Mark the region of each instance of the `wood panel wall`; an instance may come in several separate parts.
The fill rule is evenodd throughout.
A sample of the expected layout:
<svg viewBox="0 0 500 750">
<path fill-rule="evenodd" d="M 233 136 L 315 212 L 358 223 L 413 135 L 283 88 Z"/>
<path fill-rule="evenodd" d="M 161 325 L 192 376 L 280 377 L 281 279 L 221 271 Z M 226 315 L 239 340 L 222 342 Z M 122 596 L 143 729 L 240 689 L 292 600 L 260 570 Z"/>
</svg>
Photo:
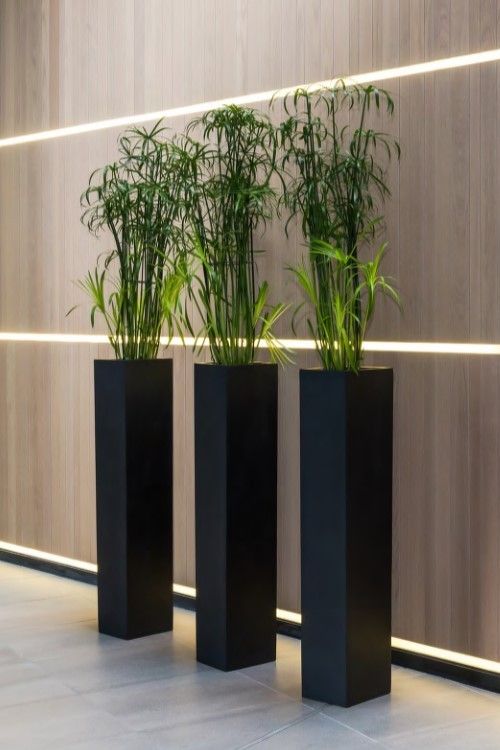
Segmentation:
<svg viewBox="0 0 500 750">
<path fill-rule="evenodd" d="M 155 0 L 0 0 L 0 137 L 332 77 L 499 47 L 500 0 Z M 500 660 L 500 518 L 498 457 L 500 448 L 499 361 L 497 357 L 390 354 L 370 356 L 370 360 L 394 365 L 396 376 L 394 516 L 394 634 L 401 637 Z M 397 114 L 386 126 L 399 136 L 404 158 L 392 167 L 393 199 L 387 210 L 387 233 L 391 248 L 385 269 L 396 277 L 404 303 L 403 316 L 384 304 L 369 337 L 376 340 L 498 342 L 500 338 L 500 222 L 497 197 L 500 189 L 498 64 L 492 64 L 393 81 L 388 84 L 397 101 Z M 0 343 L 0 538 L 85 560 L 95 560 L 92 360 L 109 354 L 108 347 L 77 344 Z M 105 131 L 38 144 L 0 150 L 0 331 L 88 333 L 88 310 L 73 282 L 84 274 L 100 248 L 79 223 L 79 196 L 92 169 L 114 157 L 117 131 Z M 298 367 L 313 363 L 313 354 L 300 354 L 295 366 L 280 374 L 279 519 L 279 605 L 287 609 L 299 610 Z M 177 582 L 194 585 L 192 354 L 176 349 L 175 354 L 175 575 Z M 302 254 L 300 238 L 286 239 L 276 223 L 263 240 L 268 255 L 261 271 L 271 280 L 276 298 L 294 302 L 298 291 L 284 267 Z M 65 312 L 78 300 L 83 305 L 68 318 Z"/>
</svg>

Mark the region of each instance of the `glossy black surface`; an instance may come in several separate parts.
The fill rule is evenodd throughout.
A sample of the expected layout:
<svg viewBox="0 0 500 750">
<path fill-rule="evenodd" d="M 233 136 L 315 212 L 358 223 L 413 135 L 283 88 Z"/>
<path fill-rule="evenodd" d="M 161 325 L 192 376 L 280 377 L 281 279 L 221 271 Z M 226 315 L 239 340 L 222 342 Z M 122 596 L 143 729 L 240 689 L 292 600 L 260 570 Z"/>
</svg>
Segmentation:
<svg viewBox="0 0 500 750">
<path fill-rule="evenodd" d="M 305 697 L 342 706 L 349 706 L 390 692 L 391 675 L 392 432 L 393 373 L 390 369 L 363 370 L 360 374 L 306 370 L 300 372 L 301 467 L 302 690 Z"/>
<path fill-rule="evenodd" d="M 273 365 L 256 365 L 229 367 L 214 365 L 195 365 L 196 544 L 197 632 L 197 657 L 199 661 L 223 670 L 232 670 L 274 660 L 276 655 L 276 527 L 277 461 L 277 367 Z"/>
<path fill-rule="evenodd" d="M 167 631 L 172 627 L 172 360 L 118 361 L 95 361 L 96 487 L 97 507 L 98 607 L 100 632 L 126 639 Z"/>
</svg>

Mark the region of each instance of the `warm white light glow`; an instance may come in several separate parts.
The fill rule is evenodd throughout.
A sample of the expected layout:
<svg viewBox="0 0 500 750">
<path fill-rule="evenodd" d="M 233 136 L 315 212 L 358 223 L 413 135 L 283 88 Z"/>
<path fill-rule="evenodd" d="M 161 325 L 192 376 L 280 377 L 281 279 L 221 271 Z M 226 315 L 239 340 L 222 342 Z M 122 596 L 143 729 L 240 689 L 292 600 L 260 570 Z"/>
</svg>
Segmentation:
<svg viewBox="0 0 500 750">
<path fill-rule="evenodd" d="M 438 659 L 464 666 L 500 674 L 500 663 L 466 654 L 451 651 L 397 638 L 392 638 L 392 647 L 411 653 Z"/>
<path fill-rule="evenodd" d="M 390 341 L 384 342 L 370 341 L 366 341 L 363 346 L 364 350 L 370 352 L 388 352 L 411 353 L 438 354 L 492 355 L 500 355 L 500 344 L 449 343 L 439 342 L 406 342 Z"/>
<path fill-rule="evenodd" d="M 391 637 L 391 642 L 392 648 L 398 649 L 410 653 L 420 655 L 463 666 L 482 670 L 500 674 L 500 662 L 489 660 L 474 656 L 410 641 L 395 637 Z M 282 620 L 295 624 L 301 624 L 302 618 L 299 613 L 277 609 L 277 617 Z"/>
<path fill-rule="evenodd" d="M 382 70 L 356 75 L 349 79 L 361 84 L 384 81 L 393 79 L 402 78 L 465 67 L 493 62 L 500 61 L 500 49 L 493 49 L 486 51 L 430 61 Z"/>
<path fill-rule="evenodd" d="M 196 595 L 196 589 L 192 587 L 180 584 L 173 583 L 173 589 L 174 593 L 175 593 L 195 599 Z"/>
<path fill-rule="evenodd" d="M 97 565 L 95 564 L 31 548 L 2 541 L 0 541 L 0 549 L 9 552 L 44 561 L 67 566 L 76 569 L 93 573 L 97 573 Z M 196 595 L 196 590 L 191 587 L 174 583 L 173 588 L 174 593 L 194 598 Z"/>
<path fill-rule="evenodd" d="M 283 89 L 278 92 L 271 90 L 161 110 L 145 113 L 114 118 L 10 137 L 0 139 L 0 148 L 11 146 L 43 141 L 115 128 L 119 128 L 153 122 L 163 118 L 174 118 L 202 113 L 227 104 L 246 105 L 269 101 L 273 98 L 281 99 L 298 87 L 319 88 L 325 85 L 332 85 L 340 79 L 337 78 L 308 84 L 299 84 Z M 500 48 L 486 51 L 405 66 L 369 72 L 348 77 L 347 80 L 361 84 L 378 82 L 481 64 L 489 62 L 500 61 Z"/>
<path fill-rule="evenodd" d="M 0 332 L 0 341 L 11 342 L 49 343 L 74 343 L 97 344 L 109 344 L 108 337 L 104 335 L 47 333 L 15 332 Z"/>
<path fill-rule="evenodd" d="M 500 344 L 487 343 L 483 344 L 473 343 L 385 341 L 366 341 L 363 346 L 364 351 L 370 352 L 438 354 L 485 355 L 500 356 Z M 83 344 L 108 344 L 108 339 L 106 335 L 14 332 L 0 332 L 0 341 L 9 342 Z M 296 350 L 315 350 L 315 342 L 310 339 L 281 339 L 277 342 L 287 349 Z M 162 345 L 191 347 L 194 343 L 194 339 L 188 336 L 183 340 L 179 337 L 162 337 L 160 341 Z M 261 340 L 259 348 L 267 348 L 267 343 Z M 208 341 L 204 341 L 204 346 L 208 346 Z"/>
<path fill-rule="evenodd" d="M 91 334 L 73 334 L 34 332 L 0 332 L 0 341 L 12 342 L 51 343 L 100 344 L 109 344 L 109 338 L 105 335 Z M 161 337 L 160 342 L 163 345 L 180 346 L 184 344 L 191 347 L 194 343 L 194 339 L 190 337 L 184 338 L 184 343 L 180 337 L 174 337 L 170 339 L 167 337 Z"/>
<path fill-rule="evenodd" d="M 97 566 L 94 564 L 39 550 L 2 541 L 0 541 L 0 549 L 9 552 L 40 560 L 51 562 L 94 573 L 97 573 Z"/>
<path fill-rule="evenodd" d="M 394 637 L 391 640 L 392 647 L 401 650 L 411 653 L 429 657 L 464 666 L 500 674 L 500 663 L 466 654 L 459 653 Z M 85 571 L 96 573 L 98 565 L 46 552 L 23 546 L 0 541 L 0 549 L 40 560 L 57 563 Z M 294 624 L 301 624 L 302 618 L 300 613 L 277 608 L 276 615 L 278 619 Z M 192 598 L 196 598 L 196 588 L 174 583 L 173 588 L 174 593 L 180 594 Z"/>
<path fill-rule="evenodd" d="M 294 624 L 301 624 L 302 620 L 300 613 L 290 611 L 277 608 L 276 615 L 278 619 Z"/>
</svg>

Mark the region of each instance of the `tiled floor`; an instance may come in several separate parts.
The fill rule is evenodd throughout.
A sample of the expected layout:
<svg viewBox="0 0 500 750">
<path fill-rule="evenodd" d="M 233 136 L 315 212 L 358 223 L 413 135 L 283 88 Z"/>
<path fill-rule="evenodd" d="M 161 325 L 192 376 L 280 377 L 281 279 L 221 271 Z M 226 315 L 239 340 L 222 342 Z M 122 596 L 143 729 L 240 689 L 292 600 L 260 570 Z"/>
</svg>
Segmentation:
<svg viewBox="0 0 500 750">
<path fill-rule="evenodd" d="M 300 643 L 290 638 L 278 638 L 278 662 L 226 675 L 195 663 L 194 615 L 178 609 L 173 633 L 125 643 L 96 633 L 96 588 L 0 562 L 0 749 L 5 750 L 165 750 L 225 750 L 255 747 L 259 750 L 359 750 L 366 748 L 417 750 L 500 750 L 500 697 L 394 667 L 392 695 L 348 710 L 300 700 Z"/>
</svg>

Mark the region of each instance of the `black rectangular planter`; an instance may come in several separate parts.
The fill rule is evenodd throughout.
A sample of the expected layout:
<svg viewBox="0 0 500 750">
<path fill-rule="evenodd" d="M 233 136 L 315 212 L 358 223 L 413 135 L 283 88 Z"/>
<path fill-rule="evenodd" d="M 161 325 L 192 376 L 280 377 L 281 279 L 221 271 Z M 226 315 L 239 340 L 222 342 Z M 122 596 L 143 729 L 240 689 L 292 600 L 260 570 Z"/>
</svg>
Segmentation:
<svg viewBox="0 0 500 750">
<path fill-rule="evenodd" d="M 127 361 L 97 360 L 94 364 L 95 390 L 96 474 L 99 632 L 126 639 L 172 630 L 172 360 L 149 360 Z"/>
<path fill-rule="evenodd" d="M 226 671 L 276 660 L 276 567 L 277 435 L 277 367 L 273 365 L 224 366 L 195 364 L 195 421 L 197 652 L 198 661 Z"/>
<path fill-rule="evenodd" d="M 389 693 L 391 684 L 392 431 L 393 388 L 392 369 L 363 369 L 359 374 L 304 369 L 300 374 L 301 520 L 302 642 L 302 690 L 305 697 L 342 706 L 349 706 Z"/>
</svg>

